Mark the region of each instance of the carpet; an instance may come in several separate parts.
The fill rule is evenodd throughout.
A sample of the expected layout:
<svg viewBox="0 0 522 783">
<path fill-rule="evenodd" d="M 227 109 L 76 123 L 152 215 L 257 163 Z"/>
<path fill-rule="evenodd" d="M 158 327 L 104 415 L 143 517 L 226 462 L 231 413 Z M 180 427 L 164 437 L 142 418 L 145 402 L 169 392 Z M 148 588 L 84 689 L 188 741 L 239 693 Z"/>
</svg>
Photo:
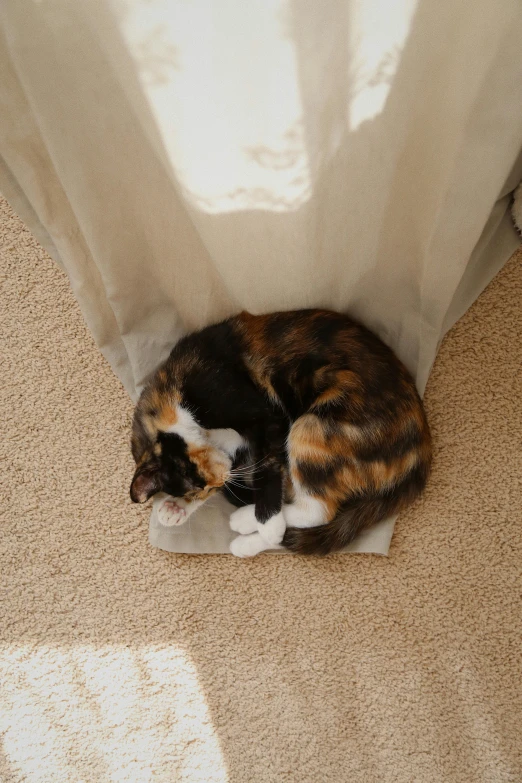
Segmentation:
<svg viewBox="0 0 522 783">
<path fill-rule="evenodd" d="M 183 782 L 228 783 L 520 783 L 522 779 L 521 453 L 522 253 L 516 254 L 444 341 L 427 389 L 426 405 L 435 441 L 434 473 L 424 498 L 399 518 L 389 556 L 342 555 L 320 560 L 266 555 L 246 561 L 227 556 L 171 555 L 148 545 L 149 509 L 131 505 L 127 493 L 133 466 L 128 446 L 131 403 L 88 334 L 67 280 L 5 204 L 0 202 L 0 236 L 2 269 L 1 346 L 2 434 L 0 584 L 0 779 L 5 783 Z"/>
</svg>

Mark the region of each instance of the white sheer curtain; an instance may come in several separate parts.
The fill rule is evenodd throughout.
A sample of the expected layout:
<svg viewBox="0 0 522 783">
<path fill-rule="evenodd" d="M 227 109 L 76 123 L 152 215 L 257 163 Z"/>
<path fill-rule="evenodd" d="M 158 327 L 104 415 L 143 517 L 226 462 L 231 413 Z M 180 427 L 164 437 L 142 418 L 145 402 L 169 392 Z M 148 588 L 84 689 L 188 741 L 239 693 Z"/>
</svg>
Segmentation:
<svg viewBox="0 0 522 783">
<path fill-rule="evenodd" d="M 98 345 L 133 398 L 181 333 L 245 308 L 255 312 L 318 305 L 349 311 L 379 333 L 403 357 L 423 390 L 441 338 L 510 256 L 518 241 L 508 214 L 509 194 L 522 178 L 522 8 L 517 0 L 398 0 L 392 3 L 384 0 L 222 0 L 81 0 L 4 0 L 0 13 L 0 189 L 67 274 Z M 218 507 L 203 510 L 189 529 L 163 530 L 151 519 L 151 542 L 174 551 L 227 551 L 227 515 Z M 394 524 L 388 522 L 368 533 L 351 549 L 386 552 Z"/>
</svg>

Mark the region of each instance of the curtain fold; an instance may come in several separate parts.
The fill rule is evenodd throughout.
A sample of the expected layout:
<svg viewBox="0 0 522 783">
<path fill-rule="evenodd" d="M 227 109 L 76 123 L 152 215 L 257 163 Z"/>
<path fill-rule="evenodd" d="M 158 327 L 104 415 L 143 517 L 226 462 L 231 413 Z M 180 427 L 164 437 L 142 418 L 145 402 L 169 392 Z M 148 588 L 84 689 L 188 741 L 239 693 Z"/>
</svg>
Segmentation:
<svg viewBox="0 0 522 783">
<path fill-rule="evenodd" d="M 522 180 L 522 7 L 514 0 L 499 4 L 489 0 L 399 0 L 388 5 L 377 0 L 265 0 L 261 2 L 190 0 L 84 0 L 80 5 L 61 0 L 4 0 L 0 12 L 0 189 L 50 254 L 65 269 L 93 337 L 134 400 L 148 377 L 182 334 L 245 308 L 256 313 L 307 306 L 328 306 L 357 316 L 392 346 L 412 371 L 422 393 L 444 332 L 463 314 L 512 253 L 519 241 L 509 218 L 510 191 Z M 151 543 L 176 552 L 227 552 L 229 538 L 225 505 L 201 509 L 188 529 L 162 529 L 151 515 Z M 351 550 L 387 553 L 394 524 L 389 520 L 354 543 Z"/>
</svg>

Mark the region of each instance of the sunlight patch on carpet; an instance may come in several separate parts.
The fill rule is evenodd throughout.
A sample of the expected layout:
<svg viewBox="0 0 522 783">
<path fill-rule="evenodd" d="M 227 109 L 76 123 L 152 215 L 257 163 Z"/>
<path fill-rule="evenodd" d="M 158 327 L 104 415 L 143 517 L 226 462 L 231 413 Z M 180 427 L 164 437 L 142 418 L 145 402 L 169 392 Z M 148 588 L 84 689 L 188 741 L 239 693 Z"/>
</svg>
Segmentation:
<svg viewBox="0 0 522 783">
<path fill-rule="evenodd" d="M 51 780 L 83 783 L 87 778 L 129 783 L 134 780 L 143 783 L 165 779 L 155 768 L 155 759 L 161 759 L 161 770 L 167 763 L 169 780 L 209 783 L 226 783 L 228 778 L 220 747 L 194 665 L 184 651 L 175 646 L 153 645 L 133 649 L 123 646 L 106 646 L 80 645 L 69 648 L 25 645 L 2 650 L 0 666 L 0 723 L 5 761 L 14 773 L 37 783 Z"/>
</svg>

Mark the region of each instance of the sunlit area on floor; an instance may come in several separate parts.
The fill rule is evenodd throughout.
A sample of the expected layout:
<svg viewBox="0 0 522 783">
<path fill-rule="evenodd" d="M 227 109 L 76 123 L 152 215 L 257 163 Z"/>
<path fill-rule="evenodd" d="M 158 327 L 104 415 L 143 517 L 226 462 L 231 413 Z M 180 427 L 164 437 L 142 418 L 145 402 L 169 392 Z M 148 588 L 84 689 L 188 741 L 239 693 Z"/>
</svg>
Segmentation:
<svg viewBox="0 0 522 783">
<path fill-rule="evenodd" d="M 68 783 L 83 783 L 87 778 L 125 783 L 165 780 L 207 783 L 225 783 L 228 779 L 219 744 L 194 666 L 184 651 L 174 646 L 144 646 L 134 650 L 123 646 L 96 647 L 87 645 L 68 648 L 45 646 L 4 648 L 0 665 L 1 695 L 0 732 L 6 764 L 26 780 L 44 783 L 66 779 Z M 156 773 L 159 758 L 162 771 L 168 767 L 168 779 Z"/>
</svg>

